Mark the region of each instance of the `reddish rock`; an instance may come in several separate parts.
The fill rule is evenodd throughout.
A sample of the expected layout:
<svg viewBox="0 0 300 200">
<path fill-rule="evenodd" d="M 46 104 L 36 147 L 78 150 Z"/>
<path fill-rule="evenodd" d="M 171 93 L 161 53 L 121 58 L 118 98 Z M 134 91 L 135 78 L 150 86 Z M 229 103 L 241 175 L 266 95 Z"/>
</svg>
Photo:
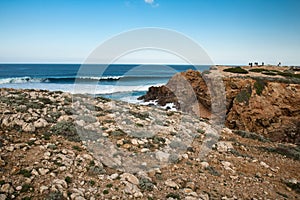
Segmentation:
<svg viewBox="0 0 300 200">
<path fill-rule="evenodd" d="M 299 81 L 293 81 L 283 78 L 260 76 L 251 72 L 246 76 L 242 75 L 232 76 L 232 74 L 223 76 L 222 78 L 226 93 L 226 126 L 233 129 L 242 130 L 259 133 L 275 141 L 300 143 L 300 86 Z M 140 98 L 146 101 L 153 100 L 157 100 L 158 104 L 163 106 L 167 103 L 174 103 L 181 111 L 193 113 L 197 114 L 204 118 L 211 118 L 211 92 L 218 92 L 218 86 L 213 86 L 209 91 L 206 83 L 208 75 L 201 75 L 199 71 L 187 70 L 189 71 L 179 73 L 173 76 L 165 86 L 157 87 L 151 87 L 146 95 Z"/>
</svg>

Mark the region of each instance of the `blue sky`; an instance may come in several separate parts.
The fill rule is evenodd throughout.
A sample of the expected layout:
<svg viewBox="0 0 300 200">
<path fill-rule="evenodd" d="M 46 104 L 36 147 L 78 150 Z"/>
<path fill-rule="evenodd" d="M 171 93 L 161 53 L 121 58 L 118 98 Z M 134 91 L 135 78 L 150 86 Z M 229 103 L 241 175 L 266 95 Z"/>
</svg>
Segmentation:
<svg viewBox="0 0 300 200">
<path fill-rule="evenodd" d="M 203 48 L 216 64 L 245 64 L 251 61 L 255 61 L 275 64 L 279 62 L 289 65 L 300 65 L 300 0 L 167 0 L 43 0 L 0 0 L 0 62 L 27 62 L 82 63 L 98 45 L 115 35 L 128 30 L 145 27 L 155 27 L 171 29 L 186 35 L 194 40 Z"/>
</svg>

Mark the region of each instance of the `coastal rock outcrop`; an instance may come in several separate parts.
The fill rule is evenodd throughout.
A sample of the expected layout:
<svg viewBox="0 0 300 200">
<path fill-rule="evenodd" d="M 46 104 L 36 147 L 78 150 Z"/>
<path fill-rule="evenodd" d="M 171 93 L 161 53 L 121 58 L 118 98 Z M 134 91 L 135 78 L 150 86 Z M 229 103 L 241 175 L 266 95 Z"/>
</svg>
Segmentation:
<svg viewBox="0 0 300 200">
<path fill-rule="evenodd" d="M 208 83 L 207 78 L 209 74 L 218 71 L 222 76 L 223 85 L 226 92 L 226 114 L 224 114 L 226 118 L 226 126 L 233 129 L 259 133 L 274 141 L 289 142 L 300 144 L 300 82 L 297 74 L 292 74 L 288 69 L 283 67 L 275 68 L 270 66 L 271 70 L 263 69 L 256 69 L 256 70 L 244 68 L 246 74 L 236 74 L 222 71 L 230 67 L 219 67 L 201 74 L 197 71 L 190 70 L 176 74 L 170 80 L 165 86 L 157 87 L 151 87 L 147 94 L 139 98 L 148 101 L 157 101 L 158 104 L 163 106 L 167 103 L 174 103 L 177 108 L 185 112 L 191 112 L 198 113 L 194 108 L 199 109 L 198 114 L 204 118 L 210 118 L 212 104 L 211 99 L 212 88 L 215 89 L 218 87 L 209 88 L 206 83 Z M 263 72 L 267 71 L 269 73 L 256 73 L 260 71 Z M 198 100 L 193 99 L 194 94 Z M 218 92 L 223 92 L 221 91 L 214 90 Z"/>
</svg>

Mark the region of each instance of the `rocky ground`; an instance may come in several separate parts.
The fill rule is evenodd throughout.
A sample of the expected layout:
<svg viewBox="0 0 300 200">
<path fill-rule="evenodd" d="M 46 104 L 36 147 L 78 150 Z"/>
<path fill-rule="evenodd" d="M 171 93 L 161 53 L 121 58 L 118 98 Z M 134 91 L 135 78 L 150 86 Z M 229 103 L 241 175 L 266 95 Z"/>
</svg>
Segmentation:
<svg viewBox="0 0 300 200">
<path fill-rule="evenodd" d="M 292 144 L 271 142 L 258 134 L 242 131 L 233 131 L 227 128 L 220 129 L 209 121 L 178 112 L 167 111 L 149 106 L 136 105 L 100 98 L 93 98 L 82 95 L 73 96 L 67 93 L 29 90 L 0 89 L 0 199 L 73 199 L 77 200 L 86 199 L 190 199 L 300 199 L 300 148 Z M 211 144 L 212 150 L 208 150 Z"/>
</svg>

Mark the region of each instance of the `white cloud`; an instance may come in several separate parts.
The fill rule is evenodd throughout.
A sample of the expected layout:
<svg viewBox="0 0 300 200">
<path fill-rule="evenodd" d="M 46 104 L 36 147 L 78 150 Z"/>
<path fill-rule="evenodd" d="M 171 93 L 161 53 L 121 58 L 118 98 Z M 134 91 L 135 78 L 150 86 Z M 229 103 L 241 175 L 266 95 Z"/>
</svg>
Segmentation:
<svg viewBox="0 0 300 200">
<path fill-rule="evenodd" d="M 144 0 L 145 2 L 145 3 L 149 4 L 153 7 L 157 7 L 160 5 L 157 3 L 155 3 L 155 0 Z"/>
<path fill-rule="evenodd" d="M 144 3 L 153 4 L 154 2 L 154 0 L 143 0 L 146 2 Z"/>
</svg>

